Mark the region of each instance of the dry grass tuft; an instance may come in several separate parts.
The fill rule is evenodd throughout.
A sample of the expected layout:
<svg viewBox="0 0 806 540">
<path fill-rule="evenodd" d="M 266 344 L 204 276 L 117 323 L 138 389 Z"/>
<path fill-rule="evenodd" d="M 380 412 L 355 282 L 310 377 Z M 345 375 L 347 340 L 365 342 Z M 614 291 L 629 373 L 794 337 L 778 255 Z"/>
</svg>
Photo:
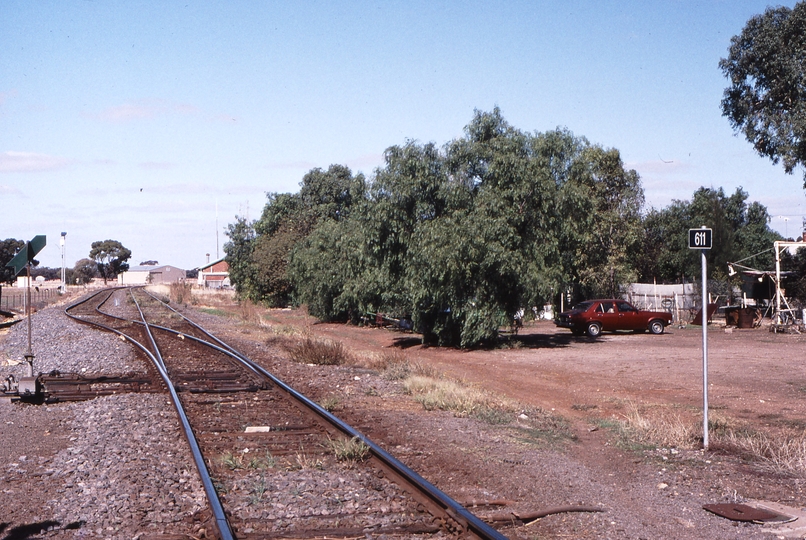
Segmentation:
<svg viewBox="0 0 806 540">
<path fill-rule="evenodd" d="M 268 330 L 275 336 L 285 338 L 296 338 L 308 336 L 310 332 L 306 329 L 301 329 L 295 326 L 279 324 L 268 323 Z"/>
<path fill-rule="evenodd" d="M 348 352 L 341 342 L 335 342 L 315 339 L 308 337 L 297 344 L 289 346 L 288 350 L 292 360 L 300 363 L 320 365 L 340 365 L 345 363 L 349 360 L 350 356 Z"/>
<path fill-rule="evenodd" d="M 374 370 L 380 372 L 382 372 L 392 365 L 405 364 L 408 360 L 407 356 L 399 350 L 392 350 L 390 351 L 384 351 L 380 353 L 372 352 L 362 352 L 355 355 L 352 362 L 356 366 Z"/>
<path fill-rule="evenodd" d="M 357 437 L 349 438 L 328 439 L 328 446 L 333 452 L 337 460 L 342 462 L 355 463 L 366 460 L 370 455 L 370 447 Z"/>
<path fill-rule="evenodd" d="M 340 396 L 333 395 L 329 395 L 322 399 L 319 404 L 324 409 L 329 412 L 334 412 L 340 406 L 341 402 Z"/>
<path fill-rule="evenodd" d="M 689 448 L 694 446 L 702 436 L 702 430 L 698 428 L 696 423 L 683 417 L 679 411 L 670 411 L 667 415 L 662 409 L 654 414 L 648 410 L 643 409 L 634 403 L 628 403 L 627 411 L 623 418 L 628 431 L 634 435 L 639 443 L 671 448 Z"/>
<path fill-rule="evenodd" d="M 734 427 L 728 418 L 713 412 L 709 415 L 709 445 L 711 449 L 735 454 L 753 463 L 755 467 L 762 471 L 795 476 L 806 476 L 806 431 L 786 432 L 775 434 L 764 433 L 740 426 Z M 599 421 L 600 425 L 610 428 L 616 433 L 619 445 L 632 450 L 640 450 L 656 447 L 688 449 L 698 449 L 701 445 L 703 436 L 701 418 L 698 414 L 682 415 L 680 411 L 662 407 L 641 407 L 629 401 L 625 406 L 626 410 L 621 419 Z"/>
<path fill-rule="evenodd" d="M 253 325 L 260 326 L 261 324 L 260 308 L 250 300 L 246 299 L 243 299 L 238 302 L 238 308 L 237 312 L 239 317 L 245 322 Z"/>
<path fill-rule="evenodd" d="M 319 457 L 307 455 L 302 448 L 301 451 L 294 456 L 294 463 L 290 464 L 289 469 L 316 470 L 322 470 L 324 467 L 324 462 Z"/>
<path fill-rule="evenodd" d="M 387 380 L 403 380 L 411 376 L 418 376 L 436 379 L 441 377 L 435 368 L 418 360 L 409 360 L 404 356 L 392 359 L 396 361 L 390 362 L 386 365 L 381 373 L 381 377 Z"/>
<path fill-rule="evenodd" d="M 762 471 L 793 476 L 806 476 L 806 433 L 785 433 L 778 437 L 759 432 L 743 430 L 730 430 L 715 437 L 712 446 L 727 450 L 732 451 L 753 462 Z"/>
<path fill-rule="evenodd" d="M 403 383 L 404 389 L 428 410 L 436 409 L 450 411 L 460 417 L 469 416 L 493 417 L 492 411 L 513 413 L 517 407 L 508 401 L 497 398 L 482 390 L 453 381 L 419 374 L 407 376 Z"/>
<path fill-rule="evenodd" d="M 190 283 L 184 283 L 176 282 L 170 284 L 169 293 L 170 301 L 175 304 L 182 305 L 192 304 L 195 303 L 191 291 L 192 291 L 192 287 Z"/>
</svg>

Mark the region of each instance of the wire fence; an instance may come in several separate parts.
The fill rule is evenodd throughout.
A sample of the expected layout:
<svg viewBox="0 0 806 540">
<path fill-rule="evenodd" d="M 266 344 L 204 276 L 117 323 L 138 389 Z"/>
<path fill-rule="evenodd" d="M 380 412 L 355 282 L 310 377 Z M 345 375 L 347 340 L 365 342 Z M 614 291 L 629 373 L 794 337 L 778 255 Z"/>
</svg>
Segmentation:
<svg viewBox="0 0 806 540">
<path fill-rule="evenodd" d="M 0 310 L 10 311 L 24 309 L 26 305 L 26 289 L 13 287 L 2 287 L 0 290 Z M 54 288 L 42 288 L 37 290 L 34 286 L 31 291 L 31 299 L 32 305 L 46 303 L 52 299 L 59 295 L 59 290 Z"/>
</svg>

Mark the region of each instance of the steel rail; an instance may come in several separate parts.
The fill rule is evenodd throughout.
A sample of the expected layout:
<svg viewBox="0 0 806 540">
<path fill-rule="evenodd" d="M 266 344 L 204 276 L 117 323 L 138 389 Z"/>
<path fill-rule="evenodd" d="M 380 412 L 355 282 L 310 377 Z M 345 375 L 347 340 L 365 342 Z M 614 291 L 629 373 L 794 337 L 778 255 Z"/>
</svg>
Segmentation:
<svg viewBox="0 0 806 540">
<path fill-rule="evenodd" d="M 149 325 L 131 289 L 128 290 L 129 294 L 136 307 L 141 318 L 144 328 L 153 348 L 154 355 L 159 362 L 159 367 L 161 367 L 166 376 L 168 376 L 167 369 L 163 358 L 154 338 Z M 96 307 L 96 311 L 99 311 L 99 307 Z"/>
<path fill-rule="evenodd" d="M 166 303 L 145 291 L 150 296 L 181 317 L 195 328 L 209 337 L 219 344 L 247 366 L 265 376 L 294 399 L 300 402 L 328 423 L 352 438 L 357 438 L 369 447 L 374 456 L 389 470 L 413 486 L 469 532 L 484 540 L 507 540 L 507 537 L 476 516 L 467 509 L 375 443 L 360 432 L 294 389 L 253 361 Z"/>
<path fill-rule="evenodd" d="M 184 433 L 189 445 L 212 512 L 217 529 L 222 540 L 234 540 L 234 536 L 206 466 L 198 444 L 176 390 L 169 377 L 161 361 L 161 356 L 152 335 L 148 333 L 155 351 L 160 357 L 160 362 L 143 344 L 120 331 L 109 326 L 96 322 L 82 319 L 71 314 L 69 310 L 89 301 L 100 293 L 96 293 L 83 300 L 69 306 L 64 311 L 67 316 L 77 321 L 99 327 L 123 337 L 137 347 L 152 361 L 168 389 L 173 404 L 180 419 Z M 135 303 L 144 323 L 148 326 L 138 304 L 132 295 Z"/>
</svg>

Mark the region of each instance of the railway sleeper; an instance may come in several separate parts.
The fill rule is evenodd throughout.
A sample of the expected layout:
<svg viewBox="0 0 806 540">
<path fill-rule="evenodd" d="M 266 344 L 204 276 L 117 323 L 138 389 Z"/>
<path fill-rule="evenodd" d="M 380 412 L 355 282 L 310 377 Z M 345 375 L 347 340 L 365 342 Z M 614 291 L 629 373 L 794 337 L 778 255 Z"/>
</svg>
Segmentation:
<svg viewBox="0 0 806 540">
<path fill-rule="evenodd" d="M 287 531 L 254 532 L 248 533 L 242 531 L 252 529 L 250 520 L 246 520 L 237 527 L 238 538 L 243 540 L 258 539 L 303 539 L 326 538 L 341 539 L 352 538 L 362 538 L 368 535 L 385 535 L 383 536 L 422 534 L 436 534 L 440 532 L 440 527 L 428 524 L 415 524 L 402 526 L 384 527 L 345 527 L 291 530 Z M 260 522 L 256 522 L 254 526 L 259 526 Z"/>
<path fill-rule="evenodd" d="M 208 385 L 200 386 L 192 386 L 187 383 L 180 385 L 174 385 L 174 389 L 179 393 L 187 392 L 193 394 L 230 394 L 248 392 L 256 392 L 262 389 L 260 387 L 253 385 L 239 385 L 217 386 Z"/>
<path fill-rule="evenodd" d="M 44 403 L 48 404 L 71 401 L 82 401 L 113 394 L 132 393 L 157 393 L 166 390 L 162 384 L 157 384 L 149 377 L 142 374 L 130 373 L 119 375 L 94 375 L 62 374 L 56 370 L 46 374 L 41 374 L 36 377 L 23 377 L 18 384 L 14 384 L 13 376 L 9 377 L 3 387 L 3 393 L 11 398 L 12 402 L 23 401 L 27 403 L 40 404 Z"/>
</svg>

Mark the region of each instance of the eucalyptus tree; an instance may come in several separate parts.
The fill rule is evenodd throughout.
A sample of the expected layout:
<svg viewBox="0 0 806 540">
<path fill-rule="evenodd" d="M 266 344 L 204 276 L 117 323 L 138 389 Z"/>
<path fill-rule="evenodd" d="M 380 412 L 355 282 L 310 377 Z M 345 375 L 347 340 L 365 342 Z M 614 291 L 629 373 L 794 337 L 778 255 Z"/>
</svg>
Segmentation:
<svg viewBox="0 0 806 540">
<path fill-rule="evenodd" d="M 742 133 L 760 155 L 770 158 L 776 164 L 782 160 L 786 173 L 792 173 L 797 166 L 806 164 L 806 2 L 799 2 L 793 7 L 770 7 L 763 14 L 752 17 L 739 35 L 732 37 L 727 58 L 721 60 L 718 65 L 731 84 L 725 91 L 721 106 L 723 115 L 727 117 L 735 130 Z"/>
<path fill-rule="evenodd" d="M 685 201 L 676 200 L 661 210 L 651 209 L 643 219 L 645 234 L 642 250 L 651 255 L 641 259 L 641 278 L 645 281 L 678 282 L 695 281 L 701 270 L 699 254 L 688 248 L 688 229 L 705 226 L 713 230 L 713 248 L 706 251 L 709 275 L 725 277 L 728 263 L 752 257 L 747 266 L 765 269 L 771 268 L 773 242 L 781 237 L 769 228 L 769 215 L 765 206 L 757 202 L 747 203 L 748 194 L 740 187 L 728 197 L 722 188 L 709 188 L 701 187 L 693 193 L 691 200 Z"/>
<path fill-rule="evenodd" d="M 540 303 L 548 297 L 553 287 L 552 270 L 557 262 L 557 242 L 554 227 L 554 203 L 556 187 L 539 163 L 531 146 L 532 136 L 509 126 L 497 108 L 489 113 L 477 111 L 462 137 L 448 144 L 445 151 L 448 176 L 446 187 L 447 211 L 432 221 L 423 223 L 414 236 L 412 259 L 406 282 L 412 298 L 416 321 L 427 340 L 469 346 L 495 338 L 500 327 L 510 324 L 519 309 Z"/>
<path fill-rule="evenodd" d="M 108 240 L 92 242 L 89 254 L 89 258 L 95 261 L 99 273 L 106 284 L 108 279 L 114 279 L 119 274 L 128 270 L 129 266 L 127 262 L 131 256 L 131 251 L 123 246 L 118 240 Z"/>
<path fill-rule="evenodd" d="M 253 273 L 248 295 L 254 300 L 264 302 L 272 306 L 284 306 L 291 302 L 294 296 L 294 288 L 287 270 L 292 252 L 322 221 L 342 221 L 348 219 L 353 204 L 364 200 L 366 188 L 363 174 L 353 175 L 348 167 L 341 165 L 331 165 L 326 171 L 315 167 L 302 178 L 299 193 L 291 194 L 269 193 L 261 217 L 255 224 L 255 237 L 249 257 Z"/>
<path fill-rule="evenodd" d="M 97 264 L 92 259 L 84 258 L 77 261 L 72 269 L 69 269 L 70 274 L 67 279 L 68 283 L 85 285 L 91 282 L 93 278 L 98 276 Z"/>
<path fill-rule="evenodd" d="M 235 223 L 228 224 L 226 234 L 230 240 L 224 244 L 225 259 L 229 266 L 229 278 L 239 296 L 246 299 L 256 300 L 256 269 L 252 257 L 254 248 L 255 236 L 254 224 L 244 217 L 236 216 Z"/>
</svg>

